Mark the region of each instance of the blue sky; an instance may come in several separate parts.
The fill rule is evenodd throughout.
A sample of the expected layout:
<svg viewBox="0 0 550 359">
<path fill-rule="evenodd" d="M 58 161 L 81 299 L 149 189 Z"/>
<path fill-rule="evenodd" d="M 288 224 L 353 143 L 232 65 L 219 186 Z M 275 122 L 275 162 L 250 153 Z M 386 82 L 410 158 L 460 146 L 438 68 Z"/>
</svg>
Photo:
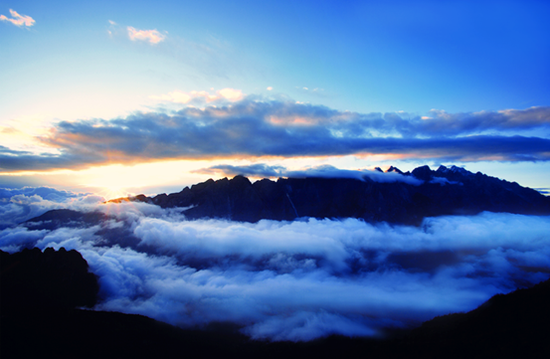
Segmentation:
<svg viewBox="0 0 550 359">
<path fill-rule="evenodd" d="M 0 45 L 0 133 L 1 147 L 0 181 L 10 186 L 38 185 L 37 173 L 44 184 L 67 189 L 107 187 L 120 177 L 119 190 L 136 191 L 171 190 L 205 179 L 199 169 L 222 164 L 251 165 L 260 163 L 297 169 L 326 164 L 348 169 L 395 165 L 406 170 L 421 164 L 455 164 L 534 187 L 547 187 L 550 146 L 550 73 L 549 4 L 544 1 L 417 1 L 363 1 L 342 3 L 334 1 L 276 1 L 128 2 L 0 1 Z M 293 134 L 278 147 L 309 143 L 312 147 L 347 148 L 339 151 L 323 150 L 281 151 L 254 145 L 254 139 L 277 144 L 281 131 Z M 189 142 L 190 124 L 209 124 L 195 148 Z M 213 108 L 225 109 L 223 126 L 213 120 Z M 399 140 L 399 146 L 379 148 L 381 139 Z M 146 151 L 128 146 L 132 140 L 137 135 Z M 124 186 L 140 173 L 149 180 Z M 347 146 L 358 139 L 377 138 L 378 148 L 373 141 Z M 190 106 L 205 110 L 201 116 L 190 114 Z M 257 122 L 257 126 L 242 127 L 237 120 Z M 168 126 L 165 117 L 177 122 L 174 128 Z M 26 16 L 35 22 L 17 23 Z M 182 136 L 173 139 L 170 127 Z M 159 177 L 150 176 L 152 165 Z M 218 142 L 203 147 L 211 139 Z M 222 127 L 233 120 L 233 127 Z"/>
</svg>

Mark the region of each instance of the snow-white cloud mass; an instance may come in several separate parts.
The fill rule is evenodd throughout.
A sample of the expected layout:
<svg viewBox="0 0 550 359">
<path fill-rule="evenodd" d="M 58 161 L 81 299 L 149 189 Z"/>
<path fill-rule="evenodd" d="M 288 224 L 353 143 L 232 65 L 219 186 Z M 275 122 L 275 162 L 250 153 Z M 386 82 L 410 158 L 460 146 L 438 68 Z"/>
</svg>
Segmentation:
<svg viewBox="0 0 550 359">
<path fill-rule="evenodd" d="M 36 226 L 10 226 L 0 231 L 0 249 L 13 252 L 25 247 L 77 249 L 81 253 L 99 279 L 101 300 L 96 309 L 141 314 L 179 326 L 195 327 L 218 321 L 237 323 L 244 333 L 255 339 L 302 341 L 334 334 L 352 336 L 381 336 L 384 328 L 413 326 L 438 315 L 474 309 L 493 295 L 537 283 L 548 278 L 550 271 L 550 217 L 487 213 L 474 216 L 451 216 L 425 219 L 420 227 L 371 224 L 355 219 L 337 221 L 309 219 L 291 222 L 264 220 L 257 223 L 244 223 L 219 220 L 187 221 L 179 209 L 164 210 L 159 207 L 143 203 L 96 203 L 78 207 L 87 211 L 98 210 L 105 216 L 98 221 L 51 228 Z M 23 202 L 9 200 L 9 206 L 24 206 Z M 49 209 L 50 202 L 34 202 Z"/>
</svg>

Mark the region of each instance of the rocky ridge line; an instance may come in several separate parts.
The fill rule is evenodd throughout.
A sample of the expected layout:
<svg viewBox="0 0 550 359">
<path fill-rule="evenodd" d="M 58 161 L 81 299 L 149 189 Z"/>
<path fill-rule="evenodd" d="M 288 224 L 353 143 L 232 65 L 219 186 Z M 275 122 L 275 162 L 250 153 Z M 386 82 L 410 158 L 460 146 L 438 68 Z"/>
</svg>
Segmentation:
<svg viewBox="0 0 550 359">
<path fill-rule="evenodd" d="M 380 176 L 391 175 L 392 182 L 378 182 L 364 175 L 363 180 L 353 178 L 322 178 L 316 177 L 294 178 L 280 178 L 276 181 L 265 179 L 253 183 L 247 178 L 239 175 L 231 179 L 211 180 L 184 188 L 181 192 L 150 197 L 144 195 L 115 199 L 110 202 L 136 201 L 154 204 L 164 208 L 190 207 L 183 212 L 188 219 L 217 218 L 236 221 L 255 222 L 264 219 L 292 221 L 301 217 L 330 218 L 359 218 L 369 222 L 385 222 L 402 224 L 419 225 L 425 217 L 448 215 L 468 215 L 477 214 L 484 211 L 542 215 L 550 214 L 550 199 L 535 190 L 477 172 L 473 173 L 462 168 L 440 166 L 435 172 L 426 165 L 405 173 L 393 166 Z M 418 184 L 406 179 L 416 179 Z"/>
</svg>

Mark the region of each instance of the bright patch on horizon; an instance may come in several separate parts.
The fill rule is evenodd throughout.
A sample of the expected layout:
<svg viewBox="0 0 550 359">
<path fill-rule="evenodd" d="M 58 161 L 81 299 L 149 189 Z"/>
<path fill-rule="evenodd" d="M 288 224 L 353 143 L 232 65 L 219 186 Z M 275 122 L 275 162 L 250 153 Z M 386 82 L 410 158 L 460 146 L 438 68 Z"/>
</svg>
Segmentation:
<svg viewBox="0 0 550 359">
<path fill-rule="evenodd" d="M 205 180 L 206 176 L 197 174 L 191 174 L 193 170 L 212 163 L 205 161 L 190 161 L 180 160 L 178 161 L 169 161 L 139 164 L 134 166 L 112 165 L 95 167 L 85 170 L 79 172 L 80 181 L 79 186 L 85 188 L 94 189 L 94 191 L 107 199 L 122 197 L 131 194 L 138 194 L 144 192 L 150 187 L 171 185 L 183 188 L 189 182 L 193 183 Z"/>
</svg>

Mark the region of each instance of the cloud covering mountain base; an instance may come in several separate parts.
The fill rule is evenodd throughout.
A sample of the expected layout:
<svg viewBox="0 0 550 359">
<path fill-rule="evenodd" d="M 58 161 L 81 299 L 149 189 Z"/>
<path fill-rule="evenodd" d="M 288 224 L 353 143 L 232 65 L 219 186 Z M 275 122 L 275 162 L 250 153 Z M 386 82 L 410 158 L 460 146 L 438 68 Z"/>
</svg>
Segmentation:
<svg viewBox="0 0 550 359">
<path fill-rule="evenodd" d="M 84 199 L 79 207 L 88 211 L 99 210 L 104 215 L 95 223 L 69 223 L 56 227 L 21 225 L 0 230 L 0 249 L 14 252 L 25 247 L 77 249 L 88 262 L 91 270 L 99 277 L 101 301 L 95 309 L 141 314 L 182 327 L 200 327 L 213 322 L 231 322 L 241 326 L 244 333 L 255 339 L 305 341 L 333 334 L 352 336 L 380 336 L 386 328 L 401 328 L 414 326 L 435 316 L 474 309 L 493 295 L 532 285 L 548 278 L 550 271 L 550 217 L 489 213 L 472 216 L 455 216 L 427 218 L 420 227 L 369 224 L 357 219 L 335 220 L 306 219 L 290 222 L 263 220 L 255 224 L 217 220 L 188 221 L 177 209 L 164 210 L 146 203 L 92 204 Z"/>
</svg>

